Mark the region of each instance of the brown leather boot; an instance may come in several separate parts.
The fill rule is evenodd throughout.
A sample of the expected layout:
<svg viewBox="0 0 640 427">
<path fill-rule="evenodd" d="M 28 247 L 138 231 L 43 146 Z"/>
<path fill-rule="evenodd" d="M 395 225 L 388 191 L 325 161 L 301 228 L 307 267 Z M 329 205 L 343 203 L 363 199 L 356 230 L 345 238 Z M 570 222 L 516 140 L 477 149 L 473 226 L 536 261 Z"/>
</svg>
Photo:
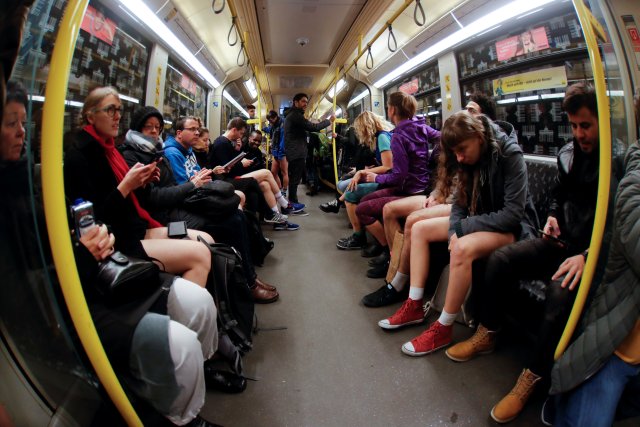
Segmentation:
<svg viewBox="0 0 640 427">
<path fill-rule="evenodd" d="M 506 423 L 516 418 L 524 407 L 534 389 L 536 384 L 541 378 L 528 369 L 524 369 L 517 381 L 513 389 L 496 405 L 491 409 L 491 416 L 497 423 Z"/>
<path fill-rule="evenodd" d="M 260 279 L 261 278 L 256 277 L 254 283 L 258 286 L 262 287 L 262 288 L 272 292 L 276 292 L 277 294 L 277 289 L 276 287 L 265 282 Z"/>
<path fill-rule="evenodd" d="M 260 286 L 255 284 L 251 288 L 252 296 L 255 303 L 264 304 L 275 302 L 279 298 L 279 294 L 275 291 L 271 291 L 267 290 Z"/>
<path fill-rule="evenodd" d="M 490 353 L 495 349 L 496 335 L 496 331 L 490 331 L 486 328 L 481 323 L 472 337 L 447 349 L 446 354 L 450 359 L 459 362 L 464 362 L 469 360 L 477 355 Z"/>
</svg>

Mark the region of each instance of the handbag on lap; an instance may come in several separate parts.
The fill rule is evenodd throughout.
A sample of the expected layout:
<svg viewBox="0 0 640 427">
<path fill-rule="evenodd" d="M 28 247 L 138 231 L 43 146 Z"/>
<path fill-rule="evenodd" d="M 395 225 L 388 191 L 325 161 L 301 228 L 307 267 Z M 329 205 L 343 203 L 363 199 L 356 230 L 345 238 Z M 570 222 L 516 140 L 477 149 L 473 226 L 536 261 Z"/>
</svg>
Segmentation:
<svg viewBox="0 0 640 427">
<path fill-rule="evenodd" d="M 160 269 L 154 262 L 127 256 L 117 251 L 116 251 L 98 265 L 97 284 L 98 291 L 109 303 L 116 304 L 120 304 L 130 302 L 148 296 L 157 290 L 161 285 L 160 274 Z"/>
</svg>

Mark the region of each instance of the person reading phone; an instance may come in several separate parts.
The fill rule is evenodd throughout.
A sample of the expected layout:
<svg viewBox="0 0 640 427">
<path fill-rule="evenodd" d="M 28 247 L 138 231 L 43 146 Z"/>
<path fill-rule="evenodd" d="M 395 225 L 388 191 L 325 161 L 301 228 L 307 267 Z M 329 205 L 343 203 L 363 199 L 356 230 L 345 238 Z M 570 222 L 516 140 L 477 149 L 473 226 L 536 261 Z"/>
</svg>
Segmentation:
<svg viewBox="0 0 640 427">
<path fill-rule="evenodd" d="M 286 223 L 287 217 L 280 212 L 280 208 L 285 210 L 289 204 L 288 200 L 282 194 L 270 171 L 264 168 L 259 170 L 251 171 L 250 167 L 255 162 L 245 157 L 228 169 L 227 177 L 234 178 L 253 178 L 257 181 L 259 185 L 265 200 L 271 211 L 268 215 L 265 216 L 265 221 L 273 223 Z M 236 141 L 241 140 L 245 133 L 247 128 L 247 122 L 241 118 L 237 117 L 229 121 L 226 132 L 214 140 L 213 147 L 209 153 L 209 165 L 222 166 L 226 165 L 239 154 L 236 148 Z"/>
<path fill-rule="evenodd" d="M 573 140 L 560 149 L 557 158 L 557 175 L 547 218 L 539 238 L 520 241 L 496 250 L 488 259 L 484 281 L 478 289 L 479 306 L 478 317 L 480 325 L 473 337 L 448 349 L 447 354 L 453 361 L 466 361 L 479 354 L 490 352 L 495 347 L 496 335 L 502 324 L 501 312 L 503 308 L 501 297 L 509 286 L 518 286 L 518 279 L 538 279 L 546 282 L 544 312 L 537 336 L 537 345 L 513 389 L 491 409 L 491 417 L 498 422 L 507 422 L 515 418 L 520 413 L 538 382 L 544 377 L 548 377 L 553 363 L 553 355 L 573 303 L 583 272 L 591 238 L 597 200 L 599 161 L 599 131 L 595 92 L 592 86 L 581 82 L 568 87 L 562 104 L 573 133 Z"/>
</svg>

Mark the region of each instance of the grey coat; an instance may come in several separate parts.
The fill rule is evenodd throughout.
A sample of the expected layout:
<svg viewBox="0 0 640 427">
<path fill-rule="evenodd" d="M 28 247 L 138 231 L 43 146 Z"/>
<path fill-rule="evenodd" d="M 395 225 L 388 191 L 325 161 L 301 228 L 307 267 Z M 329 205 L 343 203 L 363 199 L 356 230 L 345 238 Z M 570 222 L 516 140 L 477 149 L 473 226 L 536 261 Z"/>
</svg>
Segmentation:
<svg viewBox="0 0 640 427">
<path fill-rule="evenodd" d="M 288 161 L 299 159 L 305 159 L 307 156 L 307 132 L 318 132 L 331 124 L 328 119 L 316 124 L 312 123 L 304 117 L 304 111 L 300 108 L 292 107 L 288 112 L 285 119 L 284 128 L 284 139 L 286 156 Z"/>
<path fill-rule="evenodd" d="M 631 331 L 640 314 L 640 263 L 636 260 L 640 259 L 640 146 L 636 143 L 630 147 L 625 160 L 625 176 L 620 182 L 616 197 L 613 236 L 604 276 L 584 319 L 584 330 L 555 364 L 551 375 L 552 383 L 550 393 L 557 394 L 573 389 L 597 372 Z"/>
<path fill-rule="evenodd" d="M 538 218 L 528 188 L 528 179 L 527 170 L 522 150 L 517 142 L 517 136 L 512 125 L 506 122 L 490 122 L 488 118 L 482 116 L 487 135 L 487 140 L 493 140 L 492 150 L 489 161 L 487 178 L 489 182 L 492 211 L 471 216 L 468 207 L 461 205 L 455 192 L 451 211 L 449 237 L 456 233 L 458 237 L 480 231 L 501 232 L 511 232 L 518 238 L 527 238 L 534 229 L 538 228 Z"/>
</svg>

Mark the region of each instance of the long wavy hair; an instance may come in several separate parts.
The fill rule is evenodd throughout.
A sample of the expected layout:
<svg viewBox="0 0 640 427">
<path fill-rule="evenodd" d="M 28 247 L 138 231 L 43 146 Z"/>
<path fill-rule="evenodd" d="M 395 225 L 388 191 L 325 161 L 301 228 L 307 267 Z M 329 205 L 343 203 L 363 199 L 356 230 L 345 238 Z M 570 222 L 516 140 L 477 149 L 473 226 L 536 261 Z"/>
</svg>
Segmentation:
<svg viewBox="0 0 640 427">
<path fill-rule="evenodd" d="M 371 151 L 375 151 L 377 144 L 376 132 L 381 131 L 389 131 L 394 128 L 392 124 L 376 114 L 369 111 L 364 111 L 355 119 L 353 125 L 360 144 L 368 146 Z"/>
<path fill-rule="evenodd" d="M 441 149 L 439 160 L 437 188 L 441 198 L 446 199 L 452 192 L 457 194 L 458 203 L 467 207 L 472 215 L 476 212 L 477 204 L 482 184 L 487 177 L 486 172 L 491 153 L 501 152 L 488 118 L 483 115 L 475 117 L 466 111 L 460 111 L 449 117 L 444 123 L 441 134 Z M 475 165 L 465 165 L 458 163 L 454 150 L 459 144 L 473 138 L 479 138 L 482 144 L 480 159 Z M 467 194 L 471 189 L 471 197 Z"/>
</svg>

